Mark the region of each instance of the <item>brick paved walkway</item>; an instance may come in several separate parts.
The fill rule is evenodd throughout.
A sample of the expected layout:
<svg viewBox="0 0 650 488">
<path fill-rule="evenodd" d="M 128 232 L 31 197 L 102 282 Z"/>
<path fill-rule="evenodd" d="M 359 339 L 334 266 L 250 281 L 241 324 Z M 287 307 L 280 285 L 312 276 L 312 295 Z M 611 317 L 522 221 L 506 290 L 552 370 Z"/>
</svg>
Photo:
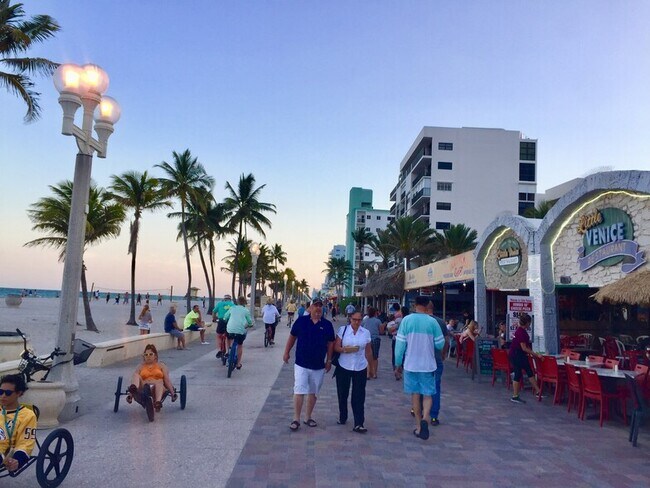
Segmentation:
<svg viewBox="0 0 650 488">
<path fill-rule="evenodd" d="M 601 429 L 596 421 L 579 422 L 574 413 L 568 414 L 565 405 L 552 407 L 550 397 L 539 403 L 532 401 L 530 393 L 524 393 L 527 405 L 515 405 L 508 401 L 509 394 L 501 383 L 491 387 L 487 379 L 472 382 L 468 375 L 449 359 L 443 378 L 443 394 L 440 426 L 430 428 L 432 435 L 426 442 L 412 436 L 413 422 L 409 413 L 410 400 L 402 391 L 401 383 L 394 380 L 390 366 L 390 343 L 384 339 L 381 350 L 379 379 L 368 382 L 366 405 L 366 436 L 351 432 L 352 414 L 347 426 L 337 426 L 337 405 L 335 381 L 328 374 L 314 413 L 318 428 L 309 428 L 303 424 L 298 432 L 291 432 L 293 364 L 283 366 L 227 483 L 228 488 L 251 487 L 399 487 L 403 486 L 452 487 L 568 486 L 572 487 L 650 487 L 650 435 L 647 428 L 641 432 L 638 449 L 627 443 L 627 428 L 619 421 L 610 421 Z"/>
</svg>

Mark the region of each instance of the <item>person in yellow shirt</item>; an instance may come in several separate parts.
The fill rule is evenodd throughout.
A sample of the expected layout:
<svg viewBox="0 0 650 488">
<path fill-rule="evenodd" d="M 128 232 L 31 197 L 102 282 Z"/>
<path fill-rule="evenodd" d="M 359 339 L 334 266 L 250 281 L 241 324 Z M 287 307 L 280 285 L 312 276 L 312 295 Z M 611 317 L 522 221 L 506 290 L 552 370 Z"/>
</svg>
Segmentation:
<svg viewBox="0 0 650 488">
<path fill-rule="evenodd" d="M 5 375 L 0 381 L 0 403 L 1 407 L 0 430 L 0 460 L 9 472 L 16 471 L 27 463 L 34 447 L 36 438 L 35 434 L 37 422 L 34 412 L 28 407 L 19 404 L 19 399 L 27 389 L 24 379 L 21 375 Z"/>
<path fill-rule="evenodd" d="M 288 320 L 287 327 L 290 327 L 292 323 L 295 313 L 297 309 L 295 302 L 292 298 L 286 308 L 288 317 Z"/>
</svg>

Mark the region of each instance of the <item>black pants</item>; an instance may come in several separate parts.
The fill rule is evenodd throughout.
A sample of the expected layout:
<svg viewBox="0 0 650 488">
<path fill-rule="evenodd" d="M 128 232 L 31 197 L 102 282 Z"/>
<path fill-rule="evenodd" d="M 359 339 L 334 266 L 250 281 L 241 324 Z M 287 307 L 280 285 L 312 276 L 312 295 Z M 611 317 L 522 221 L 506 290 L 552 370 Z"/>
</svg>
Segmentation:
<svg viewBox="0 0 650 488">
<path fill-rule="evenodd" d="M 350 389 L 350 383 L 352 383 L 352 389 L 351 402 L 354 419 L 354 426 L 363 426 L 365 419 L 364 411 L 365 397 L 365 393 L 367 378 L 367 368 L 360 371 L 351 371 L 339 366 L 336 371 L 336 379 L 339 409 L 339 419 L 342 423 L 347 421 L 348 415 L 347 401 Z"/>
</svg>

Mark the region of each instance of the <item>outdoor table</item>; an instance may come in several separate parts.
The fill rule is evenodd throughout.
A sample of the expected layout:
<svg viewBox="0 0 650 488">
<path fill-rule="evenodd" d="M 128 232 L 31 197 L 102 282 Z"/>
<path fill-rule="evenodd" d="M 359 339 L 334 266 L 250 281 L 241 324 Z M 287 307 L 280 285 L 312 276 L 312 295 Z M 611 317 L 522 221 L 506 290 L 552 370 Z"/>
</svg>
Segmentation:
<svg viewBox="0 0 650 488">
<path fill-rule="evenodd" d="M 571 348 L 571 351 L 575 352 L 580 353 L 580 359 L 583 360 L 588 356 L 591 355 L 599 355 L 602 351 L 598 350 L 592 348 L 579 347 L 575 348 Z"/>
</svg>

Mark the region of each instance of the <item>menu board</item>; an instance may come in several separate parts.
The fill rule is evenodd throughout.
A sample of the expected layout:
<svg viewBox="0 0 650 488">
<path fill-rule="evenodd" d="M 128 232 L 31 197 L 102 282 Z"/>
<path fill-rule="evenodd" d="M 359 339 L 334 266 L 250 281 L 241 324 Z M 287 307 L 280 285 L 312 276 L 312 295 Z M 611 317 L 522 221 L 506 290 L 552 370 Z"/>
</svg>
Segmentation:
<svg viewBox="0 0 650 488">
<path fill-rule="evenodd" d="M 498 348 L 498 339 L 494 338 L 479 338 L 476 339 L 476 349 L 478 370 L 481 375 L 492 375 L 493 363 L 491 352 L 492 348 Z"/>
</svg>

